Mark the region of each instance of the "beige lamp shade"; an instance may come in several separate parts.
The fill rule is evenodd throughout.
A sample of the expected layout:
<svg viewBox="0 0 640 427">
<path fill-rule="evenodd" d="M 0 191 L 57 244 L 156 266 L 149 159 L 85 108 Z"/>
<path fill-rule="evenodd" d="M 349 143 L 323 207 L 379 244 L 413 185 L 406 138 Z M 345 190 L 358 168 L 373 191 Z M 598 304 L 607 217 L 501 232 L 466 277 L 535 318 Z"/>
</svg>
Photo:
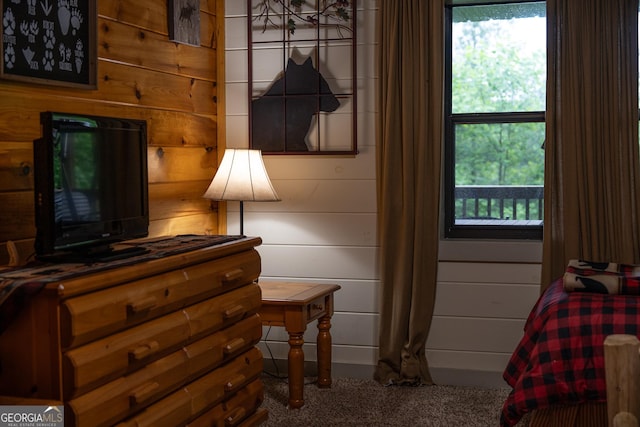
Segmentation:
<svg viewBox="0 0 640 427">
<path fill-rule="evenodd" d="M 225 201 L 240 201 L 240 234 L 244 236 L 243 217 L 243 201 L 280 201 L 279 197 L 272 185 L 265 168 L 260 150 L 240 149 L 226 149 L 221 163 L 215 175 L 203 197 L 214 200 Z"/>
<path fill-rule="evenodd" d="M 215 175 L 203 197 L 214 200 L 239 201 L 280 201 L 278 195 L 272 185 L 265 168 L 260 150 L 240 149 L 226 149 L 221 163 Z"/>
</svg>

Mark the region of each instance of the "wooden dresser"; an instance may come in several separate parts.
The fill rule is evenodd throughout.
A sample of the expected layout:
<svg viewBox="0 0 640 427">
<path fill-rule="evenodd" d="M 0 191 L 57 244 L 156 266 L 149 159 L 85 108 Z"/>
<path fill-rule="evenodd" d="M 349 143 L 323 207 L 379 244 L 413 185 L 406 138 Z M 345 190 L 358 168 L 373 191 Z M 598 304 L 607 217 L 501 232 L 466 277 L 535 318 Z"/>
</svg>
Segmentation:
<svg viewBox="0 0 640 427">
<path fill-rule="evenodd" d="M 27 299 L 0 337 L 0 395 L 60 401 L 65 405 L 65 425 L 87 427 L 119 425 L 126 426 L 252 426 L 261 424 L 267 417 L 267 410 L 259 408 L 263 400 L 262 371 L 262 355 L 255 346 L 261 338 L 262 328 L 257 312 L 261 303 L 261 293 L 257 281 L 261 268 L 260 257 L 255 247 L 261 244 L 260 238 L 242 238 L 233 241 L 156 257 L 143 256 L 137 261 L 97 271 L 82 271 L 58 280 L 60 265 L 38 266 L 29 286 L 45 281 L 42 288 Z"/>
</svg>

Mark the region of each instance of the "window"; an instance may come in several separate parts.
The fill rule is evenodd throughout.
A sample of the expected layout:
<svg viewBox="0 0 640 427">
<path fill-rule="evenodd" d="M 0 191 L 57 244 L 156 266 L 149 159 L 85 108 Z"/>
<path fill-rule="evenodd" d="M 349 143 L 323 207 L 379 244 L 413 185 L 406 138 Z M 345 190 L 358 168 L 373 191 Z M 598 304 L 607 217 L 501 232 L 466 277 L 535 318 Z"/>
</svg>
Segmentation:
<svg viewBox="0 0 640 427">
<path fill-rule="evenodd" d="M 445 138 L 445 238 L 511 238 L 540 239 L 542 235 L 543 201 L 546 71 L 546 18 L 545 1 L 462 6 L 447 6 Z"/>
</svg>

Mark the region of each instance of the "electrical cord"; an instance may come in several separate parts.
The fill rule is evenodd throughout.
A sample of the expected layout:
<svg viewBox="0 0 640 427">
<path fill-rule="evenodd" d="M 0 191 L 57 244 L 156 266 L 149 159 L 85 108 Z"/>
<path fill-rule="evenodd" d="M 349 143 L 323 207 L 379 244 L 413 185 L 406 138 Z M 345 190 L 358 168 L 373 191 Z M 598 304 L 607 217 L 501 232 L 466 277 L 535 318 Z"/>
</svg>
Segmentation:
<svg viewBox="0 0 640 427">
<path fill-rule="evenodd" d="M 267 340 L 272 327 L 273 326 L 269 326 L 265 335 L 263 338 L 263 342 L 268 352 L 273 365 L 276 371 L 275 375 L 274 373 L 264 370 L 264 373 L 274 378 L 283 380 L 287 380 L 289 378 L 286 376 L 282 376 L 279 369 L 278 365 L 272 352 Z"/>
<path fill-rule="evenodd" d="M 262 340 L 269 354 L 269 356 L 276 371 L 276 373 L 269 372 L 265 370 L 262 371 L 269 376 L 283 381 L 284 382 L 288 382 L 288 375 L 281 375 L 278 365 L 270 347 L 267 340 L 272 327 L 271 324 L 268 328 L 266 333 Z M 309 385 L 316 384 L 318 380 L 313 380 L 303 384 L 304 386 Z"/>
</svg>

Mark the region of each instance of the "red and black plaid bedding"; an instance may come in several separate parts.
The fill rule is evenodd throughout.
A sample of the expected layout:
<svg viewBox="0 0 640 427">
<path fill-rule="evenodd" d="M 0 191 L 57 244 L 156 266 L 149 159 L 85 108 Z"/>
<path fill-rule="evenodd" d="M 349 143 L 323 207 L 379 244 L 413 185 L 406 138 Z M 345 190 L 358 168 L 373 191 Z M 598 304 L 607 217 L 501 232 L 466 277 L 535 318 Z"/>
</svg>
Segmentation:
<svg viewBox="0 0 640 427">
<path fill-rule="evenodd" d="M 503 374 L 503 378 L 513 389 L 504 404 L 501 416 L 501 427 L 514 426 L 527 412 L 556 405 L 575 404 L 591 401 L 606 401 L 606 386 L 603 343 L 606 336 L 613 334 L 631 334 L 639 336 L 640 320 L 640 297 L 634 296 L 565 291 L 562 279 L 558 279 L 541 295 L 525 323 L 524 335 L 513 354 Z"/>
</svg>

